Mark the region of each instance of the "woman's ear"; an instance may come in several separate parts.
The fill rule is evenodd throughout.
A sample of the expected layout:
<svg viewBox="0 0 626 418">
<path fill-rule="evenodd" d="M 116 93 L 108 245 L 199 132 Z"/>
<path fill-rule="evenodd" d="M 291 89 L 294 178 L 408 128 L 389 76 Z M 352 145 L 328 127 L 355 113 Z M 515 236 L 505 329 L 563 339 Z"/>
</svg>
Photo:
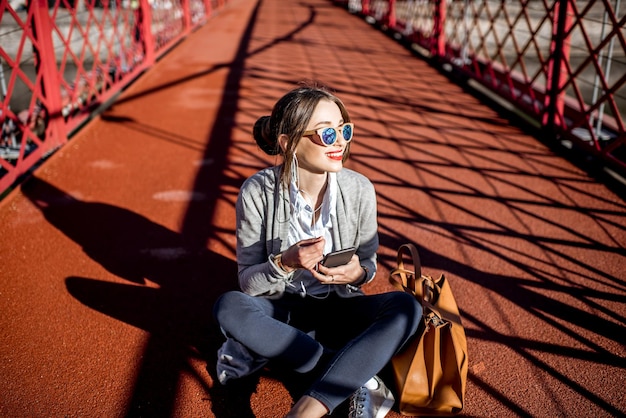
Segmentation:
<svg viewBox="0 0 626 418">
<path fill-rule="evenodd" d="M 280 134 L 278 138 L 278 143 L 283 153 L 286 153 L 287 149 L 288 142 L 289 138 L 286 134 Z"/>
</svg>

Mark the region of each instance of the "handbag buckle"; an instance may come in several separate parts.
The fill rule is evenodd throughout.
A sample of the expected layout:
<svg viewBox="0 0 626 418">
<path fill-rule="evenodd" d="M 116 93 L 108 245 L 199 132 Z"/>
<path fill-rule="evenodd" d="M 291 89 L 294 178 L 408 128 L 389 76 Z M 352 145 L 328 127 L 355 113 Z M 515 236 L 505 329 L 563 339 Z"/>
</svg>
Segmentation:
<svg viewBox="0 0 626 418">
<path fill-rule="evenodd" d="M 426 327 L 425 332 L 429 332 L 427 331 L 432 327 L 436 328 L 444 326 L 449 324 L 450 323 L 438 315 L 434 312 L 433 313 L 432 311 L 425 315 L 425 323 Z"/>
</svg>

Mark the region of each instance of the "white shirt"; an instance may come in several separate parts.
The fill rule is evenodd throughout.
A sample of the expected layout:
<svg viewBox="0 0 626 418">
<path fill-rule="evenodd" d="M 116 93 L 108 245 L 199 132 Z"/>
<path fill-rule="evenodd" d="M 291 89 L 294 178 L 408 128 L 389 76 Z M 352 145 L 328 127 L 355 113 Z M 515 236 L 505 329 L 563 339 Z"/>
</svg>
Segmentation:
<svg viewBox="0 0 626 418">
<path fill-rule="evenodd" d="M 336 217 L 337 182 L 335 173 L 329 172 L 327 179 L 327 185 L 322 204 L 319 208 L 313 208 L 300 193 L 298 186 L 297 176 L 293 175 L 289 190 L 291 207 L 288 241 L 290 247 L 301 240 L 323 236 L 325 240 L 324 255 L 333 250 L 332 233 L 332 219 Z M 330 286 L 322 284 L 306 270 L 298 270 L 296 275 L 294 275 L 292 285 L 296 286 L 299 292 L 313 295 L 328 294 Z M 317 210 L 321 211 L 317 220 L 313 223 L 314 215 Z"/>
</svg>

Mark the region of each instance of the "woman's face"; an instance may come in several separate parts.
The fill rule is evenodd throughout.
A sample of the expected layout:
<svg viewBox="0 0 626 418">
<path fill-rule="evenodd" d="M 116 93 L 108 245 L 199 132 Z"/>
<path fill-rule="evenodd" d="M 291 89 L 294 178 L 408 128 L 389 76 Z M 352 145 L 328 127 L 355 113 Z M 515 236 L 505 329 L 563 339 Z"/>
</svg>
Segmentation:
<svg viewBox="0 0 626 418">
<path fill-rule="evenodd" d="M 301 138 L 296 148 L 296 153 L 299 168 L 314 173 L 337 172 L 341 170 L 343 166 L 342 159 L 347 143 L 340 133 L 336 142 L 331 146 L 324 146 L 316 132 L 315 134 Z M 344 122 L 340 109 L 334 102 L 327 100 L 321 100 L 317 105 L 307 126 L 307 131 L 314 131 L 320 128 L 327 127 L 337 127 L 343 124 Z"/>
</svg>

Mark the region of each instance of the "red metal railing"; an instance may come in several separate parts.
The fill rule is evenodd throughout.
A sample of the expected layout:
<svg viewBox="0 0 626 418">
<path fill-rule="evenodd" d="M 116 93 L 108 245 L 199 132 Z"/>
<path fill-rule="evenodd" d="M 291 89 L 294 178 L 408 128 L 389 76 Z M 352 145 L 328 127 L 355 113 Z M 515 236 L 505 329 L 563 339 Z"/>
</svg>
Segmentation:
<svg viewBox="0 0 626 418">
<path fill-rule="evenodd" d="M 474 80 L 523 111 L 550 137 L 569 147 L 575 146 L 591 156 L 602 159 L 605 164 L 626 174 L 626 138 L 624 122 L 626 111 L 626 0 L 521 0 L 517 1 L 481 0 L 334 0 L 352 12 L 361 14 L 369 21 L 392 31 L 407 41 L 412 43 L 450 70 Z"/>
<path fill-rule="evenodd" d="M 525 0 L 504 2 L 499 0 L 334 0 L 371 21 L 388 28 L 419 47 L 443 65 L 478 82 L 522 110 L 549 134 L 564 143 L 574 145 L 626 172 L 626 139 L 624 121 L 626 106 L 626 44 L 624 32 L 626 5 L 619 0 Z M 205 20 L 227 0 L 33 0 L 21 4 L 19 0 L 2 0 L 0 7 L 0 194 L 43 157 L 65 143 L 70 135 L 101 105 L 105 103 L 177 42 Z"/>
<path fill-rule="evenodd" d="M 67 142 L 69 136 L 100 106 L 109 100 L 177 42 L 203 23 L 228 0 L 1 0 L 0 8 L 0 194 L 7 190 L 21 174 L 26 172 L 45 156 Z"/>
</svg>

